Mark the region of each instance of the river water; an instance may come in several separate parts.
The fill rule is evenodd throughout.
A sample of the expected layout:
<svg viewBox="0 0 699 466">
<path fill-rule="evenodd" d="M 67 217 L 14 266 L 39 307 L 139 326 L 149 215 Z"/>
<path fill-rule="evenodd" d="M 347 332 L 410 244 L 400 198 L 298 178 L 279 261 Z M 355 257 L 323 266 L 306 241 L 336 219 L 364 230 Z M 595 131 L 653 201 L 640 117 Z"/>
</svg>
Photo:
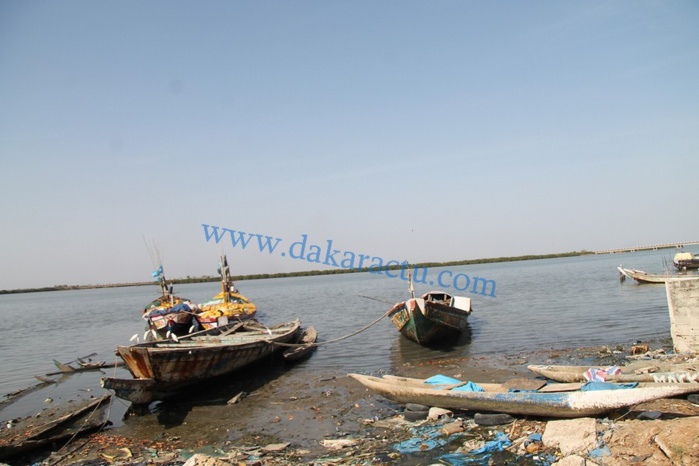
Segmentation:
<svg viewBox="0 0 699 466">
<path fill-rule="evenodd" d="M 428 275 L 435 278 L 441 270 L 488 278 L 497 282 L 495 297 L 449 291 L 471 297 L 473 302 L 470 329 L 455 345 L 437 350 L 424 348 L 405 339 L 386 318 L 354 336 L 342 338 L 367 326 L 382 316 L 391 305 L 408 297 L 408 284 L 401 279 L 362 273 L 241 281 L 235 283 L 240 291 L 258 306 L 258 320 L 269 325 L 300 318 L 304 326 L 316 326 L 320 341 L 339 340 L 322 346 L 298 370 L 312 372 L 321 368 L 347 372 L 394 371 L 408 361 L 515 353 L 600 345 L 630 344 L 635 341 L 660 342 L 670 339 L 670 324 L 664 285 L 639 285 L 632 281 L 621 282 L 616 267 L 620 265 L 657 273 L 663 273 L 663 264 L 671 259 L 675 250 L 658 250 L 610 255 L 595 255 L 429 269 Z M 65 362 L 94 353 L 96 360 L 115 361 L 114 350 L 117 345 L 129 344 L 133 335 L 143 336 L 144 328 L 140 310 L 159 294 L 156 284 L 150 286 L 0 295 L 0 347 L 1 361 L 0 396 L 37 384 L 36 376 L 56 371 L 53 359 Z M 61 381 L 0 410 L 0 419 L 4 420 L 40 410 L 47 397 L 59 398 L 77 390 L 99 393 L 101 372 L 86 372 L 65 377 Z M 175 285 L 176 294 L 198 302 L 204 302 L 219 291 L 219 283 Z M 415 292 L 420 294 L 438 287 L 416 283 Z M 116 375 L 128 377 L 126 370 L 118 369 Z"/>
</svg>

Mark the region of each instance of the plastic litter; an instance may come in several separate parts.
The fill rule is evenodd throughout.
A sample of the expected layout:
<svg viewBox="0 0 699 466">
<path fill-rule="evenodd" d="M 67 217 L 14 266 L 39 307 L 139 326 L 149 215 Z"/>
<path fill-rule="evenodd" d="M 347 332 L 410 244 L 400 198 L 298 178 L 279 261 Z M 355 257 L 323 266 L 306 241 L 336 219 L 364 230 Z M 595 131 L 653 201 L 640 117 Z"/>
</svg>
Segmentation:
<svg viewBox="0 0 699 466">
<path fill-rule="evenodd" d="M 498 432 L 494 440 L 488 442 L 482 447 L 478 449 L 469 451 L 472 454 L 479 454 L 489 452 L 501 451 L 512 444 L 508 435 L 503 432 Z"/>
<path fill-rule="evenodd" d="M 599 457 L 607 456 L 611 455 L 611 451 L 608 446 L 604 445 L 603 445 L 589 452 L 589 456 L 594 458 Z"/>
<path fill-rule="evenodd" d="M 604 382 L 594 382 L 590 381 L 585 383 L 580 389 L 582 391 L 607 390 L 625 389 L 629 389 L 634 388 L 638 386 L 638 382 L 620 384 L 616 384 Z"/>
<path fill-rule="evenodd" d="M 414 437 L 408 440 L 393 445 L 393 448 L 402 454 L 426 451 L 448 444 L 456 437 L 463 434 L 459 432 L 448 436 L 444 435 L 443 424 L 435 424 L 410 429 Z"/>
<path fill-rule="evenodd" d="M 590 381 L 599 382 L 604 382 L 608 376 L 620 374 L 622 370 L 616 366 L 612 366 L 607 368 L 590 368 L 586 370 L 583 374 L 586 380 Z"/>
</svg>

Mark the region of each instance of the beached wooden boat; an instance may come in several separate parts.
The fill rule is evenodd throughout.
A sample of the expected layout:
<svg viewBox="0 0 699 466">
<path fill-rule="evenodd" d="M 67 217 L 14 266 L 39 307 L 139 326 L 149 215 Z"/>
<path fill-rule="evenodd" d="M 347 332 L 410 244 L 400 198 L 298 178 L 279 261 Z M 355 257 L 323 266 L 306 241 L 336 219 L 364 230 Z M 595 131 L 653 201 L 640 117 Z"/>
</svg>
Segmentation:
<svg viewBox="0 0 699 466">
<path fill-rule="evenodd" d="M 503 384 L 476 384 L 485 391 L 458 391 L 459 386 L 467 386 L 470 382 L 434 385 L 418 379 L 385 375 L 381 378 L 357 374 L 348 375 L 380 395 L 399 403 L 414 403 L 427 406 L 476 412 L 495 412 L 542 417 L 563 418 L 573 418 L 600 415 L 648 401 L 698 392 L 699 384 L 676 384 L 640 383 L 634 388 L 626 388 L 583 391 L 583 383 L 548 385 L 536 391 L 518 391 L 510 392 Z M 601 384 L 607 387 L 614 384 Z"/>
<path fill-rule="evenodd" d="M 403 302 L 397 303 L 387 313 L 395 327 L 407 338 L 422 345 L 428 345 L 438 340 L 456 336 L 468 327 L 468 318 L 472 311 L 470 298 L 451 295 L 440 291 L 431 291 L 417 298 L 413 297 Z"/>
<path fill-rule="evenodd" d="M 679 383 L 690 383 L 699 384 L 699 361 L 692 363 L 666 364 L 652 361 L 640 361 L 623 366 L 608 366 L 600 367 L 565 365 L 529 365 L 528 369 L 537 374 L 554 381 L 567 383 L 574 382 L 582 382 L 590 380 L 601 380 L 620 383 L 631 382 L 656 382 Z"/>
<path fill-rule="evenodd" d="M 196 319 L 201 328 L 208 329 L 233 322 L 240 321 L 253 318 L 256 313 L 256 306 L 236 289 L 231 276 L 229 267 L 226 256 L 222 255 L 219 262 L 218 271 L 221 278 L 221 292 L 216 295 L 210 300 L 204 303 L 198 305 Z"/>
<path fill-rule="evenodd" d="M 283 348 L 279 343 L 287 343 L 296 340 L 301 325 L 299 319 L 272 327 L 266 327 L 253 320 L 245 322 L 226 325 L 190 334 L 176 340 L 165 340 L 118 347 L 116 352 L 125 362 L 127 368 L 131 373 L 134 379 L 102 378 L 102 386 L 113 391 L 120 398 L 130 401 L 135 404 L 145 404 L 175 396 L 179 389 L 216 377 L 226 375 L 257 362 Z"/>
<path fill-rule="evenodd" d="M 109 423 L 108 416 L 110 405 L 111 395 L 103 395 L 101 397 L 71 404 L 66 414 L 59 413 L 51 420 L 46 419 L 49 415 L 45 413 L 41 416 L 33 416 L 22 419 L 9 421 L 7 426 L 0 429 L 0 460 L 5 460 L 28 452 L 58 449 L 72 439 L 81 435 L 99 430 Z"/>
<path fill-rule="evenodd" d="M 656 284 L 665 284 L 669 279 L 686 280 L 690 280 L 699 278 L 699 275 L 667 274 L 655 274 L 635 269 L 630 269 L 619 266 L 617 268 L 622 276 L 630 278 L 641 284 L 651 283 Z"/>
<path fill-rule="evenodd" d="M 142 310 L 142 317 L 147 323 L 147 330 L 146 339 L 152 340 L 169 338 L 172 334 L 180 336 L 193 332 L 194 317 L 196 305 L 187 299 L 174 295 L 172 284 L 167 284 L 162 265 L 152 274 L 161 289 L 161 296 L 150 303 Z"/>
<path fill-rule="evenodd" d="M 675 353 L 695 353 L 699 352 L 699 277 L 692 280 L 669 280 L 666 284 L 666 289 L 667 299 L 670 317 L 671 331 Z"/>
<path fill-rule="evenodd" d="M 303 345 L 301 346 L 294 346 L 287 349 L 283 352 L 284 359 L 289 362 L 295 362 L 307 358 L 318 347 L 314 344 L 317 339 L 317 330 L 312 326 L 305 329 L 304 330 L 296 342 L 297 345 Z"/>
</svg>

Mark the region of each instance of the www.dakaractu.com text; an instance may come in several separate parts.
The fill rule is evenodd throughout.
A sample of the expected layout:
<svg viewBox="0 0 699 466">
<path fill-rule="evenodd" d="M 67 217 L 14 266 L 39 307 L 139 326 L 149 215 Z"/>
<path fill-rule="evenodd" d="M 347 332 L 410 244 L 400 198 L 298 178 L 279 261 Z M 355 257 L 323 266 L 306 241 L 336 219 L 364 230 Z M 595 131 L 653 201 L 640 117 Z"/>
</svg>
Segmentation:
<svg viewBox="0 0 699 466">
<path fill-rule="evenodd" d="M 440 270 L 433 279 L 428 279 L 429 270 L 427 267 L 411 266 L 408 261 L 386 260 L 379 256 L 340 250 L 335 248 L 333 240 L 326 240 L 316 244 L 310 240 L 308 234 L 302 234 L 299 240 L 292 242 L 288 247 L 280 246 L 284 242 L 282 238 L 209 225 L 202 224 L 206 241 L 225 244 L 229 242 L 235 248 L 255 250 L 260 253 L 275 254 L 294 260 L 300 260 L 310 263 L 361 271 L 365 270 L 370 273 L 408 281 L 410 271 L 412 271 L 412 282 L 454 289 L 495 298 L 496 282 L 482 277 L 470 276 L 462 272 L 456 273 L 449 270 Z"/>
</svg>

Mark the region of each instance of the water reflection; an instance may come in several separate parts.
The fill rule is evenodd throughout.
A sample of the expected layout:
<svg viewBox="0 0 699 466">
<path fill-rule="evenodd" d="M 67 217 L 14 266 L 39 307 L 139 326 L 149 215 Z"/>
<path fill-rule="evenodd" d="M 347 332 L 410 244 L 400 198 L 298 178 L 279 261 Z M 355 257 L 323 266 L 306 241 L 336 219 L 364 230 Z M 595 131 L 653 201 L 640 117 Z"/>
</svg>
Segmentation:
<svg viewBox="0 0 699 466">
<path fill-rule="evenodd" d="M 470 324 L 459 334 L 450 338 L 443 339 L 428 346 L 423 346 L 408 339 L 397 331 L 394 332 L 391 350 L 391 357 L 392 365 L 394 370 L 409 364 L 424 361 L 430 361 L 449 358 L 460 358 L 468 356 L 473 334 Z"/>
</svg>

